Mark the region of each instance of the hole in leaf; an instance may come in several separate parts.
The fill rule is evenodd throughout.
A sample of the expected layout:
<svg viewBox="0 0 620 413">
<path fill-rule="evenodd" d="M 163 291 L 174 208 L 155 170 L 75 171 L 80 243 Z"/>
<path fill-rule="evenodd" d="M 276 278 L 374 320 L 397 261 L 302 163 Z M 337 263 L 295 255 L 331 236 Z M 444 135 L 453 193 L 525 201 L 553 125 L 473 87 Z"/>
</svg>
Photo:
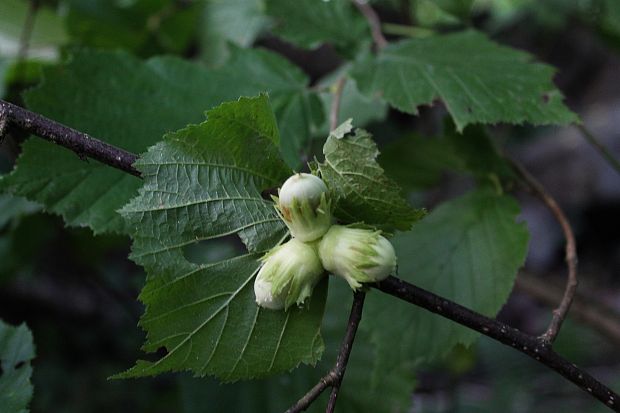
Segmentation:
<svg viewBox="0 0 620 413">
<path fill-rule="evenodd" d="M 242 253 L 245 249 L 237 235 L 232 235 L 221 238 L 201 241 L 188 245 L 183 248 L 183 256 L 189 261 L 196 264 L 209 264 L 232 258 Z"/>
<path fill-rule="evenodd" d="M 17 370 L 21 368 L 21 367 L 25 365 L 25 362 L 23 361 L 21 361 L 16 364 L 15 363 L 14 369 Z"/>
<path fill-rule="evenodd" d="M 141 358 L 142 358 L 146 361 L 151 362 L 156 362 L 161 359 L 167 356 L 168 355 L 168 351 L 166 347 L 165 346 L 161 346 L 156 349 L 156 350 L 152 352 L 144 353 Z"/>
<path fill-rule="evenodd" d="M 168 355 L 168 351 L 165 347 L 161 346 L 163 347 L 159 347 L 155 353 L 155 357 L 154 358 L 155 360 L 163 358 Z"/>
<path fill-rule="evenodd" d="M 272 200 L 271 196 L 277 196 L 278 194 L 278 187 L 272 187 L 274 188 L 269 188 L 262 191 L 261 193 L 261 197 L 266 200 L 270 201 Z"/>
</svg>

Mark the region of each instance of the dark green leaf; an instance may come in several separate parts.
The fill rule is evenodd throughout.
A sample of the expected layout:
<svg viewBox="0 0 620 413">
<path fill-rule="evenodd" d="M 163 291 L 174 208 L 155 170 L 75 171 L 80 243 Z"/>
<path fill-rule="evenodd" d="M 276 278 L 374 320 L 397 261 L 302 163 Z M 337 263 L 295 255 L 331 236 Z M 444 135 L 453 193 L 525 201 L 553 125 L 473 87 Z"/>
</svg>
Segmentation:
<svg viewBox="0 0 620 413">
<path fill-rule="evenodd" d="M 80 45 L 100 48 L 115 49 L 119 48 L 131 50 L 139 54 L 149 56 L 157 53 L 168 52 L 181 53 L 187 47 L 195 32 L 199 18 L 199 2 L 181 7 L 175 0 L 137 0 L 126 3 L 103 0 L 68 0 L 67 26 L 74 42 Z"/>
<path fill-rule="evenodd" d="M 442 99 L 460 131 L 469 123 L 518 123 L 529 122 L 533 124 L 564 124 L 578 121 L 577 116 L 563 105 L 561 94 L 552 83 L 553 70 L 550 66 L 532 62 L 531 55 L 492 42 L 480 33 L 472 31 L 402 41 L 386 47 L 377 57 L 367 55 L 357 62 L 352 73 L 361 91 L 369 95 L 380 95 L 398 110 L 417 115 L 418 106 L 431 103 L 436 99 Z"/>
<path fill-rule="evenodd" d="M 514 199 L 505 195 L 499 195 L 489 190 L 478 190 L 441 205 L 414 226 L 410 232 L 397 235 L 393 240 L 398 257 L 398 271 L 401 278 L 488 316 L 494 316 L 506 301 L 512 289 L 517 271 L 524 261 L 527 250 L 528 234 L 524 225 L 515 221 L 519 209 Z M 377 381 L 393 367 L 407 364 L 411 368 L 421 361 L 435 359 L 444 355 L 457 344 L 469 345 L 478 337 L 478 333 L 430 313 L 416 310 L 382 295 L 370 297 L 363 326 L 371 329 L 377 346 L 380 369 L 375 372 Z"/>
<path fill-rule="evenodd" d="M 267 413 L 284 411 L 296 402 L 330 370 L 335 362 L 346 327 L 348 313 L 351 303 L 351 290 L 343 280 L 331 279 L 329 291 L 328 305 L 322 327 L 322 334 L 326 342 L 326 352 L 315 368 L 303 366 L 288 374 L 258 381 L 222 385 L 211 380 L 198 380 L 185 377 L 181 379 L 184 409 L 186 413 L 202 413 L 205 406 L 210 406 L 210 413 L 240 412 Z M 375 349 L 365 331 L 358 330 L 338 399 L 337 411 L 343 413 L 371 412 L 376 413 L 386 413 L 398 411 L 406 411 L 410 404 L 411 393 L 414 385 L 411 370 L 404 368 L 396 368 L 373 388 L 370 372 L 376 367 Z M 325 393 L 309 407 L 308 412 L 324 412 L 328 397 Z"/>
<path fill-rule="evenodd" d="M 41 207 L 37 204 L 20 197 L 16 197 L 9 194 L 0 194 L 0 230 L 8 223 L 15 218 L 35 212 L 39 210 Z"/>
<path fill-rule="evenodd" d="M 513 179 L 514 175 L 513 171 L 510 165 L 498 150 L 494 142 L 481 125 L 474 125 L 465 129 L 462 134 L 457 133 L 451 125 L 448 129 L 445 140 L 448 145 L 451 145 L 455 153 L 463 162 L 464 169 L 470 173 L 479 181 L 491 180 L 499 183 L 500 180 Z"/>
<path fill-rule="evenodd" d="M 415 190 L 426 189 L 437 184 L 442 174 L 448 170 L 465 170 L 464 160 L 457 153 L 451 141 L 447 139 L 423 137 L 418 135 L 406 135 L 384 146 L 380 159 L 388 175 L 394 178 L 397 183 L 406 189 Z M 463 139 L 460 135 L 458 138 Z"/>
<path fill-rule="evenodd" d="M 214 71 L 212 80 L 214 85 L 220 93 L 230 95 L 232 99 L 239 96 L 255 95 L 260 92 L 265 91 L 269 92 L 271 104 L 277 119 L 282 138 L 280 144 L 282 155 L 290 167 L 297 168 L 301 166 L 301 160 L 304 156 L 306 147 L 316 128 L 320 126 L 324 119 L 322 104 L 317 94 L 308 90 L 309 80 L 302 70 L 292 64 L 284 58 L 274 53 L 259 49 L 250 49 L 246 50 L 234 47 L 232 51 L 232 55 L 226 66 Z"/>
<path fill-rule="evenodd" d="M 267 14 L 273 17 L 275 22 L 275 32 L 287 40 L 301 47 L 312 48 L 316 47 L 323 43 L 328 43 L 332 44 L 345 53 L 349 53 L 361 42 L 369 38 L 368 26 L 361 14 L 355 9 L 349 0 L 333 0 L 327 1 L 305 0 L 290 1 L 286 0 L 266 0 Z"/>
<path fill-rule="evenodd" d="M 0 320 L 0 361 L 2 369 L 0 376 L 0 404 L 3 413 L 25 413 L 29 411 L 28 406 L 32 397 L 33 391 L 33 387 L 30 381 L 32 373 L 32 368 L 30 362 L 35 356 L 35 350 L 33 342 L 32 334 L 25 324 L 15 327 L 9 325 Z"/>
<path fill-rule="evenodd" d="M 281 184 L 291 173 L 279 156 L 277 145 L 280 136 L 266 95 L 224 104 L 206 113 L 209 120 L 167 135 L 163 142 L 151 148 L 136 164 L 145 179 L 139 195 L 121 210 L 134 230 L 133 259 L 147 268 L 148 281 L 140 297 L 147 307 L 141 323 L 149 335 L 144 350 L 152 352 L 164 346 L 168 353 L 155 362 L 139 361 L 136 366 L 119 377 L 152 375 L 167 371 L 191 370 L 197 375 L 214 375 L 225 381 L 254 378 L 292 369 L 301 362 L 315 364 L 324 349 L 320 331 L 327 283 L 318 288 L 307 308 L 278 311 L 267 310 L 257 306 L 254 299 L 253 280 L 260 266 L 260 253 L 252 253 L 209 265 L 200 265 L 189 262 L 183 255 L 183 247 L 199 241 L 234 234 L 239 236 L 251 252 L 265 251 L 284 239 L 287 233 L 272 204 L 261 197 L 261 191 Z"/>
<path fill-rule="evenodd" d="M 201 45 L 203 56 L 207 64 L 211 66 L 220 66 L 225 63 L 230 54 L 229 42 L 241 47 L 247 47 L 251 45 L 262 30 L 268 25 L 269 19 L 264 13 L 264 5 L 262 0 L 210 0 L 205 5 L 204 18 L 201 34 Z"/>
<path fill-rule="evenodd" d="M 434 26 L 438 26 L 455 25 L 459 24 L 460 20 L 468 18 L 469 13 L 473 0 L 420 0 L 412 4 L 412 12 L 415 17 L 417 24 L 423 27 Z"/>
<path fill-rule="evenodd" d="M 229 65 L 221 70 L 211 71 L 201 66 L 170 57 L 154 58 L 144 63 L 124 53 L 84 51 L 78 53 L 64 66 L 47 71 L 43 84 L 25 95 L 30 109 L 134 153 L 141 153 L 161 139 L 164 133 L 203 119 L 204 111 L 224 101 L 265 91 L 271 93 L 272 101 L 282 130 L 281 149 L 290 165 L 298 165 L 302 148 L 311 135 L 311 124 L 322 122 L 322 108 L 318 97 L 305 89 L 308 80 L 302 72 L 283 58 L 267 51 L 237 49 Z M 31 139 L 25 143 L 16 170 L 2 181 L 2 188 L 43 204 L 48 211 L 62 215 L 69 225 L 90 227 L 96 232 L 126 232 L 127 228 L 116 211 L 132 197 L 140 184 L 139 179 L 95 161 L 83 162 L 72 152 L 38 139 Z"/>
<path fill-rule="evenodd" d="M 412 190 L 426 189 L 437 183 L 444 172 L 451 171 L 472 175 L 477 180 L 482 183 L 491 183 L 496 186 L 501 185 L 502 181 L 514 179 L 514 175 L 510 166 L 504 158 L 498 151 L 494 143 L 480 125 L 466 127 L 462 134 L 457 133 L 450 124 L 444 136 L 438 137 L 405 136 L 386 145 L 381 158 L 387 172 L 391 176 L 403 187 Z"/>
</svg>

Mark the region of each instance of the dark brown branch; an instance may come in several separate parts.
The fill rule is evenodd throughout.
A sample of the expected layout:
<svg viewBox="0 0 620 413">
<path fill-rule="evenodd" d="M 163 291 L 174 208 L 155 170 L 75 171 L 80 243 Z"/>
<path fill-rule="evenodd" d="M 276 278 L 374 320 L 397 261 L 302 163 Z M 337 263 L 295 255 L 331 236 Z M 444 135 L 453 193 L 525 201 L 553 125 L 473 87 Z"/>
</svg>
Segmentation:
<svg viewBox="0 0 620 413">
<path fill-rule="evenodd" d="M 353 2 L 358 9 L 363 15 L 366 19 L 370 27 L 373 40 L 376 45 L 378 49 L 382 49 L 388 45 L 388 43 L 382 32 L 381 26 L 381 22 L 375 10 L 369 5 L 367 0 L 353 0 Z"/>
<path fill-rule="evenodd" d="M 354 298 L 347 327 L 346 333 L 340 348 L 336 363 L 332 371 L 336 376 L 332 385 L 332 390 L 326 411 L 328 413 L 334 412 L 337 396 L 343 379 L 355 336 L 362 316 L 362 312 L 366 293 L 362 291 L 358 291 L 354 293 Z"/>
<path fill-rule="evenodd" d="M 613 309 L 603 305 L 601 301 L 597 301 L 595 297 L 590 297 L 577 291 L 572 304 L 570 313 L 576 320 L 581 322 L 586 326 L 596 331 L 608 339 L 616 345 L 620 346 L 620 315 Z M 554 306 L 561 301 L 562 295 L 562 288 L 554 283 L 545 282 L 531 275 L 524 274 L 520 274 L 516 281 L 515 287 L 542 303 L 550 306 Z"/>
<path fill-rule="evenodd" d="M 397 278 L 391 276 L 386 279 L 372 286 L 383 292 L 415 305 L 477 331 L 525 354 L 560 374 L 586 392 L 599 400 L 612 410 L 620 412 L 620 396 L 586 372 L 553 351 L 550 344 L 541 338 L 533 337 L 494 319 L 489 318 L 453 302 Z"/>
<path fill-rule="evenodd" d="M 6 110 L 4 106 L 0 105 L 0 143 L 2 143 L 4 135 L 5 135 L 6 129 L 8 123 L 7 120 L 7 116 L 5 116 L 5 114 Z"/>
<path fill-rule="evenodd" d="M 598 151 L 600 155 L 604 157 L 608 162 L 616 171 L 616 172 L 620 173 L 620 161 L 597 139 L 595 135 L 590 132 L 584 125 L 580 124 L 575 126 L 581 133 L 584 138 Z"/>
<path fill-rule="evenodd" d="M 554 370 L 614 410 L 620 412 L 619 396 L 587 373 L 561 357 L 551 349 L 549 341 L 531 336 L 497 321 L 484 316 L 441 297 L 393 277 L 387 279 L 373 286 L 383 292 L 426 309 L 515 348 Z M 0 100 L 0 123 L 7 122 L 48 140 L 71 149 L 81 156 L 89 156 L 104 163 L 134 175 L 140 175 L 132 166 L 137 156 L 26 110 Z M 302 411 L 326 389 L 341 379 L 332 370 L 288 412 Z M 344 341 L 352 343 L 359 320 L 351 322 L 360 315 L 364 297 L 358 293 L 355 297 L 352 312 Z M 342 352 L 350 352 L 350 346 L 343 346 L 336 365 L 344 371 L 348 355 Z"/>
<path fill-rule="evenodd" d="M 355 336 L 361 319 L 365 296 L 365 292 L 359 291 L 354 293 L 354 298 L 347 326 L 347 329 L 340 348 L 336 363 L 332 369 L 309 391 L 293 406 L 286 411 L 286 413 L 295 413 L 305 411 L 322 393 L 327 387 L 333 387 L 326 411 L 330 413 L 334 411 L 337 398 L 341 383 L 343 379 Z"/>
<path fill-rule="evenodd" d="M 555 200 L 535 178 L 521 165 L 516 161 L 508 159 L 514 169 L 524 181 L 534 194 L 542 200 L 552 213 L 560 225 L 564 234 L 566 240 L 565 253 L 565 260 L 567 265 L 568 273 L 567 281 L 563 296 L 558 306 L 553 312 L 551 321 L 546 331 L 542 336 L 543 339 L 551 343 L 555 340 L 573 300 L 578 283 L 577 274 L 577 250 L 575 237 L 571 225 L 560 207 Z"/>
<path fill-rule="evenodd" d="M 137 159 L 136 155 L 106 143 L 47 118 L 0 99 L 0 124 L 12 124 L 35 135 L 71 150 L 77 154 L 80 158 L 89 157 L 135 176 L 141 175 L 132 165 Z"/>
<path fill-rule="evenodd" d="M 330 111 L 330 131 L 333 131 L 338 125 L 338 120 L 341 101 L 342 96 L 344 88 L 346 81 L 346 77 L 342 76 L 337 82 Z"/>
</svg>

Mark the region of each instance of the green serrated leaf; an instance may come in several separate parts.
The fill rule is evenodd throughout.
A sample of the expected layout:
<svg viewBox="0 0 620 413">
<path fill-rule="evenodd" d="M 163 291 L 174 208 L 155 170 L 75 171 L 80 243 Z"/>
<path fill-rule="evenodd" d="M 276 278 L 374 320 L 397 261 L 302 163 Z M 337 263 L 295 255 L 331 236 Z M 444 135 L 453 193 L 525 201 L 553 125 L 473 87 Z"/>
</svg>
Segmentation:
<svg viewBox="0 0 620 413">
<path fill-rule="evenodd" d="M 4 413 L 26 413 L 29 411 L 28 406 L 33 394 L 33 387 L 30 381 L 32 373 L 32 368 L 30 362 L 35 356 L 35 351 L 32 334 L 25 324 L 15 327 L 9 325 L 0 320 L 0 362 L 2 368 L 0 374 L 0 405 Z"/>
<path fill-rule="evenodd" d="M 193 120 L 199 120 L 205 107 L 216 104 L 218 99 L 190 96 L 188 88 L 175 83 L 175 78 L 184 75 L 188 79 L 201 78 L 201 71 L 189 64 L 170 59 L 154 59 L 145 64 L 124 53 L 112 53 L 83 51 L 76 54 L 65 66 L 47 71 L 43 83 L 25 95 L 30 109 L 133 152 L 139 153 L 158 140 L 167 129 L 180 127 Z M 84 162 L 71 152 L 47 142 L 31 139 L 24 144 L 16 169 L 2 180 L 2 187 L 12 192 L 42 203 L 48 211 L 62 215 L 69 225 L 91 227 L 95 233 L 108 232 L 127 232 L 122 219 L 115 211 L 127 202 L 140 185 L 139 179 L 95 161 Z"/>
<path fill-rule="evenodd" d="M 323 350 L 320 328 L 326 293 L 326 282 L 316 290 L 307 308 L 278 311 L 265 310 L 257 306 L 254 299 L 253 280 L 259 268 L 261 253 L 253 253 L 207 265 L 194 264 L 184 257 L 183 248 L 198 241 L 237 234 L 251 252 L 265 251 L 284 239 L 288 233 L 272 204 L 261 197 L 261 191 L 281 184 L 292 172 L 280 158 L 277 146 L 278 130 L 266 95 L 223 104 L 207 113 L 207 121 L 166 135 L 163 142 L 151 148 L 136 164 L 145 179 L 139 195 L 120 211 L 133 229 L 133 259 L 147 269 L 147 284 L 140 297 L 147 309 L 140 323 L 149 336 L 144 350 L 151 352 L 165 346 L 167 354 L 155 362 L 139 361 L 135 367 L 116 377 L 132 377 L 156 374 L 167 371 L 191 370 L 196 375 L 214 375 L 225 381 L 254 378 L 289 370 L 301 363 L 316 363 Z"/>
<path fill-rule="evenodd" d="M 524 225 L 515 221 L 519 211 L 518 205 L 512 197 L 498 195 L 490 190 L 478 190 L 441 205 L 416 224 L 410 232 L 399 234 L 392 239 L 398 256 L 398 271 L 401 278 L 488 316 L 494 316 L 505 303 L 512 289 L 517 271 L 524 261 L 527 252 L 528 232 Z M 375 372 L 376 381 L 392 367 L 406 364 L 413 368 L 417 363 L 442 357 L 457 344 L 471 345 L 479 334 L 431 313 L 413 310 L 384 296 L 373 296 L 367 304 L 365 321 L 362 326 L 371 329 L 374 341 L 377 346 L 380 369 Z"/>
<path fill-rule="evenodd" d="M 138 263 L 149 269 L 161 264 L 163 252 L 172 254 L 184 245 L 237 232 L 250 251 L 264 251 L 277 243 L 287 232 L 272 203 L 262 198 L 261 191 L 280 185 L 292 172 L 280 159 L 276 145 L 279 140 L 278 129 L 266 95 L 255 98 L 242 98 L 237 102 L 223 104 L 207 113 L 208 121 L 166 135 L 164 141 L 154 146 L 134 164 L 144 176 L 144 186 L 138 190 L 140 194 L 120 211 L 134 230 L 133 237 L 137 241 L 132 256 Z"/>
<path fill-rule="evenodd" d="M 322 359 L 314 368 L 303 366 L 287 374 L 256 381 L 222 385 L 211 380 L 198 380 L 187 377 L 181 377 L 181 388 L 183 396 L 183 405 L 185 413 L 202 413 L 205 406 L 210 406 L 209 413 L 247 412 L 260 413 L 282 412 L 291 406 L 319 381 L 322 376 L 333 367 L 346 327 L 347 319 L 346 315 L 350 309 L 352 296 L 350 288 L 343 280 L 333 280 L 329 288 L 328 305 L 322 327 L 322 334 L 326 343 L 326 349 Z M 402 368 L 393 369 L 375 388 L 371 383 L 371 372 L 376 365 L 375 350 L 368 336 L 364 331 L 358 330 L 345 375 L 338 397 L 337 412 L 344 413 L 371 412 L 376 413 L 403 412 L 410 406 L 413 387 L 413 373 L 410 369 Z M 327 396 L 321 396 L 306 410 L 311 413 L 325 411 Z"/>
<path fill-rule="evenodd" d="M 237 49 L 229 65 L 219 70 L 209 70 L 200 65 L 169 57 L 155 58 L 143 62 L 125 53 L 83 51 L 76 53 L 66 65 L 46 71 L 44 83 L 25 95 L 29 109 L 132 152 L 141 153 L 161 139 L 164 133 L 202 120 L 204 111 L 224 101 L 261 92 L 270 92 L 282 131 L 281 148 L 290 165 L 299 164 L 302 148 L 311 135 L 313 118 L 322 123 L 322 108 L 318 97 L 306 89 L 308 80 L 300 70 L 275 54 L 262 50 L 247 50 Z M 3 189 L 43 204 L 48 211 L 62 215 L 66 223 L 73 226 L 89 226 L 95 233 L 110 232 L 126 233 L 128 229 L 116 211 L 129 201 L 140 185 L 139 179 L 95 161 L 84 162 L 68 150 L 37 139 L 30 139 L 24 145 L 16 169 L 0 182 Z"/>
<path fill-rule="evenodd" d="M 375 57 L 367 55 L 359 60 L 351 73 L 361 91 L 369 95 L 380 95 L 395 108 L 408 113 L 417 114 L 418 106 L 431 103 L 438 98 L 443 100 L 460 132 L 469 123 L 495 123 L 502 122 L 518 124 L 528 122 L 536 125 L 547 124 L 565 124 L 579 121 L 577 116 L 562 103 L 563 96 L 552 83 L 553 68 L 547 65 L 532 62 L 531 56 L 526 53 L 496 44 L 480 33 L 473 31 L 455 33 L 402 41 L 388 46 Z"/>
<path fill-rule="evenodd" d="M 234 97 L 254 95 L 262 91 L 269 91 L 271 104 L 277 119 L 282 138 L 281 143 L 281 152 L 286 162 L 293 168 L 298 168 L 301 164 L 301 159 L 306 155 L 305 151 L 307 144 L 312 137 L 315 129 L 324 122 L 323 106 L 317 94 L 308 90 L 309 80 L 300 68 L 294 66 L 283 57 L 271 52 L 260 49 L 243 49 L 232 47 L 230 59 L 225 66 L 214 72 L 213 83 Z"/>
<path fill-rule="evenodd" d="M 314 48 L 323 43 L 329 43 L 333 45 L 340 51 L 346 54 L 351 54 L 351 50 L 355 50 L 360 43 L 370 38 L 367 24 L 361 14 L 355 10 L 351 2 L 347 0 L 332 0 L 328 1 L 306 0 L 298 0 L 293 2 L 286 0 L 265 0 L 266 6 L 266 13 L 273 18 L 275 25 L 274 31 L 288 41 L 298 46 L 308 48 Z"/>
<path fill-rule="evenodd" d="M 399 186 L 385 175 L 383 170 L 376 160 L 379 152 L 370 134 L 363 129 L 355 129 L 353 134 L 346 135 L 342 134 L 329 136 L 323 148 L 325 159 L 323 163 L 318 164 L 321 176 L 333 194 L 336 207 L 335 216 L 342 221 L 346 223 L 362 222 L 387 231 L 395 229 L 405 230 L 410 228 L 413 222 L 421 217 L 422 212 L 411 207 L 406 200 L 401 197 Z"/>
<path fill-rule="evenodd" d="M 327 282 L 323 282 L 317 287 L 307 308 L 293 308 L 286 312 L 269 310 L 257 306 L 254 299 L 253 280 L 260 266 L 259 259 L 262 254 L 250 254 L 204 267 L 186 266 L 182 273 L 177 269 L 175 278 L 166 282 L 163 277 L 150 277 L 140 297 L 148 308 L 140 323 L 148 333 L 148 340 L 144 347 L 147 352 L 154 352 L 165 346 L 167 354 L 155 362 L 139 360 L 135 367 L 115 377 L 124 378 L 154 375 L 170 371 L 191 370 L 196 376 L 213 375 L 226 382 L 257 378 L 293 369 L 300 363 L 313 364 L 318 360 L 324 348 L 319 329 L 323 311 Z"/>
</svg>

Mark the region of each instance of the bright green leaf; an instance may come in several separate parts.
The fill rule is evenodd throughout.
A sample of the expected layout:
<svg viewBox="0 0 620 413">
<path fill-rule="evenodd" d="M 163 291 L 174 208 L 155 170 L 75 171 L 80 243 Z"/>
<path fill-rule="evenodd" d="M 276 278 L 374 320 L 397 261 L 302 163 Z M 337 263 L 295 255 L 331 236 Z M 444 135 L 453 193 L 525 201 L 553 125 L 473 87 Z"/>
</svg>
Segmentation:
<svg viewBox="0 0 620 413">
<path fill-rule="evenodd" d="M 155 362 L 139 361 L 136 366 L 119 377 L 152 375 L 167 371 L 191 370 L 197 375 L 214 375 L 225 381 L 254 378 L 292 369 L 301 362 L 315 364 L 323 350 L 320 327 L 325 299 L 326 283 L 318 288 L 307 308 L 276 311 L 262 309 L 255 304 L 253 280 L 260 266 L 260 253 L 253 253 L 207 265 L 192 264 L 183 255 L 183 247 L 202 240 L 237 234 L 251 252 L 268 250 L 288 234 L 271 203 L 261 198 L 261 191 L 280 185 L 291 173 L 280 157 L 276 144 L 279 140 L 278 130 L 266 95 L 224 104 L 208 112 L 206 121 L 167 135 L 163 142 L 151 148 L 136 164 L 145 179 L 139 195 L 121 210 L 134 230 L 133 259 L 147 269 L 148 281 L 140 297 L 147 309 L 140 323 L 149 335 L 144 349 L 151 353 L 164 346 L 168 353 Z"/>
<path fill-rule="evenodd" d="M 401 41 L 387 47 L 376 57 L 367 55 L 357 62 L 352 73 L 361 91 L 369 95 L 379 95 L 399 110 L 417 115 L 418 106 L 431 103 L 436 99 L 442 99 L 460 131 L 469 123 L 519 123 L 528 122 L 536 125 L 545 124 L 564 124 L 578 121 L 577 116 L 562 103 L 562 95 L 552 83 L 553 67 L 538 63 L 533 63 L 530 55 L 492 42 L 483 34 L 471 31 Z"/>
<path fill-rule="evenodd" d="M 441 205 L 414 226 L 410 232 L 399 234 L 392 241 L 398 254 L 398 272 L 400 277 L 428 290 L 488 316 L 494 317 L 509 297 L 518 270 L 523 263 L 527 252 L 528 233 L 524 225 L 515 221 L 520 209 L 513 198 L 486 190 L 478 190 Z M 438 316 L 424 311 L 418 311 L 405 304 L 398 303 L 386 296 L 372 295 L 368 301 L 365 314 L 369 314 L 361 325 L 371 329 L 378 352 L 380 369 L 375 372 L 376 379 L 389 372 L 391 367 L 406 364 L 413 368 L 418 362 L 432 360 L 443 356 L 457 344 L 470 345 L 478 337 L 478 333 Z"/>
<path fill-rule="evenodd" d="M 348 53 L 363 41 L 369 38 L 368 26 L 362 15 L 357 11 L 349 0 L 332 0 L 328 1 L 306 0 L 289 1 L 285 0 L 265 0 L 267 8 L 266 13 L 274 19 L 275 25 L 274 31 L 285 39 L 298 46 L 308 48 L 314 48 L 323 43 L 330 43 L 346 54 Z"/>
<path fill-rule="evenodd" d="M 346 134 L 351 130 L 351 126 L 341 131 L 342 125 L 328 137 L 323 149 L 325 160 L 318 165 L 322 177 L 333 194 L 334 201 L 336 206 L 335 214 L 337 218 L 346 223 L 362 222 L 389 231 L 395 229 L 405 230 L 410 228 L 412 223 L 421 217 L 422 212 L 411 207 L 408 203 L 400 194 L 400 187 L 384 174 L 383 170 L 376 160 L 379 152 L 375 143 L 369 133 L 361 129 L 355 129 L 352 133 Z M 336 136 L 336 131 L 343 132 Z"/>
<path fill-rule="evenodd" d="M 32 368 L 30 362 L 35 356 L 35 350 L 33 342 L 32 333 L 25 324 L 15 327 L 6 324 L 0 320 L 0 361 L 1 365 L 0 380 L 0 404 L 3 413 L 25 413 L 29 411 L 28 406 L 33 394 L 33 387 L 30 381 L 32 373 Z"/>
</svg>

